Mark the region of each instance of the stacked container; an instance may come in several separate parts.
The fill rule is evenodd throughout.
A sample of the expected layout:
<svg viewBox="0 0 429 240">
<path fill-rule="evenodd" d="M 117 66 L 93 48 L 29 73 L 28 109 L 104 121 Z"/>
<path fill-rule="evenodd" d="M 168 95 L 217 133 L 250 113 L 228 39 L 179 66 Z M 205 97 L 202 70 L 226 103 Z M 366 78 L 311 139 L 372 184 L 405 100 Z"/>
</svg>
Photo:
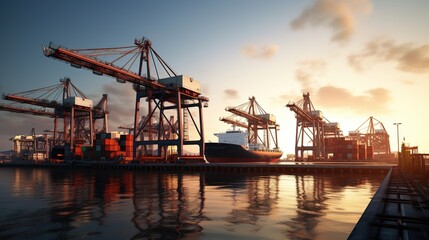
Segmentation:
<svg viewBox="0 0 429 240">
<path fill-rule="evenodd" d="M 328 154 L 333 152 L 334 159 L 337 160 L 374 160 L 374 146 L 369 146 L 355 139 L 351 139 L 344 137 L 331 137 L 329 138 L 325 138 L 325 149 Z"/>
<path fill-rule="evenodd" d="M 367 148 L 365 144 L 359 144 L 359 158 L 360 160 L 364 160 L 368 159 L 367 156 Z"/>
<path fill-rule="evenodd" d="M 357 140 L 347 140 L 343 138 L 342 137 L 342 141 L 338 142 L 336 146 L 336 150 L 334 153 L 334 159 L 343 160 L 359 160 L 359 156 L 358 145 Z"/>
<path fill-rule="evenodd" d="M 96 138 L 93 143 L 93 146 L 75 146 L 74 151 L 74 157 L 77 159 L 83 159 L 91 161 L 99 161 L 120 160 L 129 161 L 133 160 L 133 135 L 125 135 L 118 132 L 112 132 L 110 133 L 102 133 L 96 134 Z"/>
<path fill-rule="evenodd" d="M 79 158 L 79 159 L 83 158 L 83 155 L 82 146 L 76 145 L 74 149 L 74 154 L 75 158 Z"/>
<path fill-rule="evenodd" d="M 373 160 L 374 158 L 374 146 L 367 146 L 367 159 L 369 160 Z"/>
<path fill-rule="evenodd" d="M 133 156 L 133 135 L 122 135 L 121 134 L 119 143 L 120 147 L 120 151 L 126 152 L 125 153 L 125 160 L 128 161 L 132 160 Z"/>
</svg>

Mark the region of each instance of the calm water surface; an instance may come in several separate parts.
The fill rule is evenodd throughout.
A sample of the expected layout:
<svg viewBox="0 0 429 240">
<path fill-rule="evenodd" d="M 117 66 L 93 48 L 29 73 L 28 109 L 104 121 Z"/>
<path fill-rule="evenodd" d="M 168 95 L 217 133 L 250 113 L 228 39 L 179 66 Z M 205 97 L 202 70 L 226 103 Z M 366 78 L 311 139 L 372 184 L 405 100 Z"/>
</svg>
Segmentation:
<svg viewBox="0 0 429 240">
<path fill-rule="evenodd" d="M 118 170 L 34 169 L 19 168 L 0 168 L 0 239 L 198 239 L 346 239 L 363 212 L 382 180 L 383 176 L 337 174 L 333 175 L 273 175 L 206 173 L 185 174 Z"/>
</svg>

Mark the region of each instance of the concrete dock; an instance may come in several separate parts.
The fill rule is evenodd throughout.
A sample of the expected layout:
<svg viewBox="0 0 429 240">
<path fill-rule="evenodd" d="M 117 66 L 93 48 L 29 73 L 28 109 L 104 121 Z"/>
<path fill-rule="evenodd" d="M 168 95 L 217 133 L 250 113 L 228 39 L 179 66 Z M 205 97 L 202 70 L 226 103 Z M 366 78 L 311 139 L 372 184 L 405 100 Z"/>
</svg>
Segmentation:
<svg viewBox="0 0 429 240">
<path fill-rule="evenodd" d="M 429 200 L 428 196 L 429 192 L 429 182 L 427 176 L 418 176 L 407 173 L 403 173 L 399 168 L 394 167 L 388 173 L 365 211 L 349 237 L 351 239 L 429 239 Z"/>
<path fill-rule="evenodd" d="M 175 164 L 150 163 L 138 164 L 109 164 L 93 162 L 91 163 L 83 162 L 70 164 L 65 163 L 57 164 L 43 163 L 31 164 L 33 163 L 24 164 L 8 163 L 0 164 L 0 167 L 18 167 L 41 168 L 60 168 L 83 169 L 87 168 L 96 169 L 114 169 L 150 171 L 193 172 L 211 172 L 215 171 L 220 172 L 244 172 L 289 174 L 302 173 L 348 173 L 352 174 L 356 173 L 387 174 L 389 170 L 393 167 L 393 164 L 362 162 L 340 162 L 342 163 L 334 162 L 303 162 L 299 163 L 291 162 L 284 162 L 271 164 L 263 163 L 212 163 L 206 164 L 202 163 L 186 164 L 175 163 Z"/>
</svg>

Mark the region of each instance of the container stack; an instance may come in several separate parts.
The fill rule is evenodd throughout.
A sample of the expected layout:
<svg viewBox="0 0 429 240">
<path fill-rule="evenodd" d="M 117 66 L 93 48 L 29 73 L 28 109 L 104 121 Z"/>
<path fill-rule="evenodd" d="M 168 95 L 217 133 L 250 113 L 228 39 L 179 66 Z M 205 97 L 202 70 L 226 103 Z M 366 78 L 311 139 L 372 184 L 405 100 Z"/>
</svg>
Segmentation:
<svg viewBox="0 0 429 240">
<path fill-rule="evenodd" d="M 83 158 L 86 160 L 95 160 L 95 158 L 96 156 L 94 147 L 91 146 L 82 146 Z M 94 142 L 94 146 L 95 146 L 95 140 Z"/>
<path fill-rule="evenodd" d="M 359 156 L 358 145 L 357 140 L 346 140 L 345 138 L 341 138 L 341 141 L 338 143 L 336 152 L 334 152 L 334 159 L 343 160 L 359 160 Z"/>
<path fill-rule="evenodd" d="M 78 145 L 76 145 L 74 150 L 74 154 L 75 158 L 81 159 L 85 156 L 83 156 L 82 146 Z"/>
<path fill-rule="evenodd" d="M 107 138 L 103 140 L 101 146 L 99 147 L 100 151 L 100 160 L 113 160 L 121 154 L 119 151 L 120 150 L 118 140 L 113 138 Z"/>
<path fill-rule="evenodd" d="M 92 146 L 75 146 L 74 151 L 74 159 L 84 159 L 90 161 L 129 161 L 133 160 L 133 135 L 128 135 L 122 134 L 118 132 L 112 132 L 110 133 L 99 133 L 95 135 L 95 139 Z"/>
<path fill-rule="evenodd" d="M 133 135 L 121 135 L 119 140 L 120 150 L 121 151 L 125 152 L 125 161 L 131 161 L 133 158 Z"/>
<path fill-rule="evenodd" d="M 335 160 L 342 160 L 351 161 L 366 160 L 371 152 L 368 149 L 365 144 L 361 144 L 355 139 L 349 139 L 345 137 L 334 137 L 330 138 L 325 138 L 325 147 L 327 154 L 332 153 Z"/>
<path fill-rule="evenodd" d="M 367 160 L 374 160 L 374 146 L 367 146 Z"/>
<path fill-rule="evenodd" d="M 367 160 L 367 146 L 364 144 L 360 144 L 358 145 L 359 147 L 359 160 Z"/>
<path fill-rule="evenodd" d="M 116 153 L 119 149 L 119 146 L 117 140 L 113 138 L 111 133 L 102 133 L 96 135 L 96 143 L 95 147 L 96 153 L 96 159 L 99 160 L 103 161 L 110 160 L 114 159 L 116 157 Z"/>
</svg>

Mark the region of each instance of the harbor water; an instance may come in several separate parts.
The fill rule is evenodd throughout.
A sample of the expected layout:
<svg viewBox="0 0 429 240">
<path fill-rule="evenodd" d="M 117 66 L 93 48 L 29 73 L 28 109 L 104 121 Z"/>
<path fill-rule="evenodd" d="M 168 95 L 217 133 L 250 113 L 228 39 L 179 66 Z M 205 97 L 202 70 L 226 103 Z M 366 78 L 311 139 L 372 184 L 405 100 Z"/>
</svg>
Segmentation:
<svg viewBox="0 0 429 240">
<path fill-rule="evenodd" d="M 18 168 L 0 168 L 0 239 L 180 239 L 346 239 L 350 233 L 383 179 L 383 174 L 319 174 L 315 173 L 290 175 L 280 174 L 204 172 L 194 173 L 155 172 L 134 170 L 102 169 L 72 169 Z"/>
</svg>

